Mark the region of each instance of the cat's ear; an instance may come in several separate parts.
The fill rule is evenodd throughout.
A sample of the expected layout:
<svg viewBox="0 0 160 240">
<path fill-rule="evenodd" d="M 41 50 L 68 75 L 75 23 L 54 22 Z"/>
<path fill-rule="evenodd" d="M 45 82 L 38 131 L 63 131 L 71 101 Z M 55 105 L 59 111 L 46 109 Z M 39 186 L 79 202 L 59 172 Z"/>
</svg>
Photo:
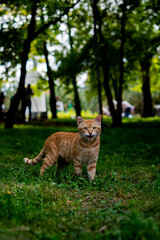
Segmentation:
<svg viewBox="0 0 160 240">
<path fill-rule="evenodd" d="M 95 121 L 97 121 L 101 126 L 101 123 L 102 115 L 98 115 L 95 119 Z"/>
<path fill-rule="evenodd" d="M 79 126 L 84 120 L 81 116 L 77 116 L 77 125 Z"/>
</svg>

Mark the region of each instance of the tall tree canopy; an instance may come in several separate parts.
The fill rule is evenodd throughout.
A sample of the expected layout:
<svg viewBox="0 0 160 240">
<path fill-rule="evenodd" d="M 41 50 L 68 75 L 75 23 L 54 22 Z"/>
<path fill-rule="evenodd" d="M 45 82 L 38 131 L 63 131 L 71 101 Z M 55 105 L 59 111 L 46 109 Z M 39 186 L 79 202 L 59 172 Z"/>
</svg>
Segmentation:
<svg viewBox="0 0 160 240">
<path fill-rule="evenodd" d="M 26 64 L 32 50 L 31 45 L 34 41 L 35 50 L 34 55 L 45 55 L 47 65 L 49 84 L 50 82 L 51 105 L 56 102 L 54 88 L 55 80 L 58 80 L 61 85 L 70 86 L 70 90 L 74 93 L 74 99 L 77 115 L 80 115 L 81 110 L 81 106 L 77 81 L 77 75 L 84 72 L 88 72 L 88 87 L 93 86 L 99 89 L 89 94 L 96 95 L 99 100 L 100 112 L 102 112 L 102 99 L 107 99 L 113 122 L 113 125 L 121 125 L 121 120 L 123 93 L 123 89 L 141 77 L 142 89 L 142 116 L 146 117 L 152 115 L 152 101 L 150 76 L 153 76 L 153 61 L 159 53 L 160 42 L 159 19 L 160 13 L 158 1 L 140 0 L 106 1 L 102 0 L 52 1 L 26 0 L 22 2 L 18 0 L 14 1 L 2 1 L 1 10 L 1 34 L 0 43 L 2 51 L 0 57 L 0 61 L 1 65 L 5 66 L 5 75 L 7 80 L 15 71 L 16 64 L 21 64 L 21 73 L 17 92 L 8 110 L 5 127 L 13 127 L 15 114 L 19 103 L 24 93 L 24 89 L 26 70 Z M 54 71 L 48 60 L 48 46 L 57 46 L 57 50 L 51 53 L 55 59 L 58 70 Z M 65 42 L 59 41 L 62 35 L 65 36 Z M 118 102 L 114 106 L 114 100 Z M 55 107 L 53 111 L 56 117 Z"/>
<path fill-rule="evenodd" d="M 30 19 L 28 24 L 26 24 L 26 30 L 24 34 L 26 33 L 24 40 L 22 42 L 22 51 L 20 52 L 21 58 L 20 56 L 21 66 L 21 72 L 19 84 L 17 92 L 13 100 L 7 113 L 7 115 L 5 125 L 6 128 L 11 128 L 13 125 L 16 112 L 18 105 L 24 94 L 24 88 L 26 72 L 26 64 L 28 59 L 28 55 L 30 51 L 31 42 L 48 28 L 52 25 L 56 24 L 57 22 L 61 20 L 64 15 L 68 13 L 69 9 L 73 8 L 79 1 L 79 0 L 75 3 L 72 3 L 64 1 L 56 1 L 52 2 L 48 1 L 42 1 L 37 0 L 33 1 L 26 1 L 22 3 L 24 4 L 20 4 L 21 1 L 17 1 L 12 4 L 12 1 L 8 1 L 5 7 L 7 7 L 10 11 L 11 13 L 12 7 L 16 8 L 16 13 L 18 14 L 20 9 L 23 14 L 23 11 L 27 10 L 27 17 Z M 46 19 L 46 21 L 44 17 L 44 21 L 40 21 L 41 17 L 45 13 Z M 8 32 L 9 36 L 11 34 Z M 21 28 L 21 32 L 23 32 Z M 9 27 L 8 30 L 9 31 Z"/>
</svg>

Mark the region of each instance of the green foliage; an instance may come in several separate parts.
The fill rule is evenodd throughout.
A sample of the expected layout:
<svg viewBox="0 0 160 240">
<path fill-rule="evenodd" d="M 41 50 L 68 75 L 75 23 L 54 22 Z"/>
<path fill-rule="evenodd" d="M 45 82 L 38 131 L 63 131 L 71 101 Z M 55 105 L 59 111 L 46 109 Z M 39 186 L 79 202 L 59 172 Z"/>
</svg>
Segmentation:
<svg viewBox="0 0 160 240">
<path fill-rule="evenodd" d="M 156 91 L 160 92 L 160 81 L 158 81 L 160 78 L 160 61 L 159 57 L 154 57 L 152 61 L 152 65 L 150 69 L 151 83 L 151 90 L 152 92 L 156 92 Z"/>
<path fill-rule="evenodd" d="M 23 157 L 33 157 L 38 154 L 48 136 L 54 132 L 59 131 L 71 131 L 76 132 L 76 120 L 66 120 L 62 121 L 56 120 L 49 122 L 54 125 L 50 127 L 44 127 L 27 125 L 23 126 L 17 126 L 11 130 L 0 129 L 1 142 L 0 149 L 0 174 L 1 178 L 0 187 L 0 239 L 34 239 L 81 239 L 85 240 L 92 239 L 117 239 L 127 240 L 132 239 L 145 240 L 158 240 L 160 237 L 160 233 L 159 229 L 160 225 L 160 207 L 159 203 L 160 199 L 160 194 L 159 135 L 160 123 L 159 119 L 134 119 L 124 121 L 124 128 L 109 128 L 110 120 L 105 119 L 104 131 L 101 136 L 101 148 L 97 168 L 97 173 L 95 182 L 89 182 L 87 177 L 86 168 L 84 167 L 83 175 L 79 178 L 74 175 L 73 164 L 60 172 L 56 172 L 56 167 L 49 168 L 45 173 L 43 178 L 39 176 L 40 164 L 33 166 L 25 165 L 23 161 Z"/>
<path fill-rule="evenodd" d="M 97 110 L 97 89 L 95 63 L 93 51 L 94 50 L 93 39 L 93 22 L 91 6 L 89 1 L 84 0 L 79 2 L 77 6 L 66 14 L 61 20 L 38 35 L 31 45 L 29 57 L 39 62 L 45 62 L 43 50 L 44 41 L 49 48 L 49 54 L 55 59 L 57 70 L 53 72 L 53 77 L 56 84 L 56 92 L 65 102 L 72 101 L 73 97 L 73 86 L 71 86 L 71 78 L 85 71 L 89 74 L 86 83 L 86 95 L 83 91 L 80 93 L 83 98 L 82 105 L 85 111 L 89 105 L 90 110 Z M 124 63 L 125 70 L 123 87 L 124 91 L 123 99 L 127 98 L 133 100 L 131 103 L 135 105 L 139 112 L 141 108 L 140 103 L 140 95 L 142 91 L 140 62 L 151 62 L 150 74 L 151 80 L 151 89 L 153 96 L 153 103 L 160 103 L 159 92 L 160 88 L 159 61 L 158 53 L 159 45 L 159 30 L 158 26 L 160 13 L 158 0 L 153 1 L 145 0 L 146 1 L 137 0 L 135 1 L 127 1 L 126 20 L 126 24 L 125 29 L 126 31 L 124 51 L 125 54 Z M 0 58 L 0 62 L 4 67 L 4 73 L 0 78 L 0 87 L 14 79 L 17 64 L 21 62 L 21 55 L 27 34 L 27 31 L 29 26 L 33 1 L 29 0 L 22 1 L 18 0 L 14 1 L 2 1 L 0 8 L 1 26 L 1 34 L 0 43 L 1 49 Z M 98 4 L 102 20 L 102 31 L 104 36 L 105 44 L 107 48 L 106 55 L 109 61 L 110 73 L 110 83 L 114 100 L 116 97 L 116 91 L 118 88 L 120 60 L 121 29 L 122 1 L 113 2 L 101 0 Z M 63 12 L 74 1 L 54 1 L 48 0 L 46 1 L 38 1 L 36 20 L 36 32 L 49 22 L 53 20 Z M 46 75 L 38 84 L 37 88 L 34 93 L 48 89 L 48 83 Z M 72 51 L 69 46 L 69 38 L 65 42 L 65 38 L 69 31 L 67 23 L 69 24 L 71 32 Z M 104 100 L 104 90 L 102 90 L 103 100 L 106 101 L 106 96 Z M 103 79 L 102 69 L 100 69 L 101 79 Z M 52 61 L 50 65 L 53 71 Z"/>
</svg>

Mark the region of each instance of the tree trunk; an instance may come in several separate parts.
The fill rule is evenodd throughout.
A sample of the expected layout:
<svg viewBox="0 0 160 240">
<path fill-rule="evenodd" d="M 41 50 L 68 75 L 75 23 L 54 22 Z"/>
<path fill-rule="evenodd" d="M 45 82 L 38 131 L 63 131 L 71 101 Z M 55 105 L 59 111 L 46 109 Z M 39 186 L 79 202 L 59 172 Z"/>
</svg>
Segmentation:
<svg viewBox="0 0 160 240">
<path fill-rule="evenodd" d="M 5 122 L 5 128 L 12 128 L 15 121 L 15 117 L 19 103 L 20 103 L 20 101 L 24 95 L 24 90 L 26 71 L 26 64 L 28 59 L 28 55 L 30 51 L 30 47 L 32 40 L 32 35 L 34 34 L 35 30 L 35 19 L 37 7 L 37 1 L 33 2 L 32 13 L 32 15 L 30 23 L 28 29 L 27 39 L 24 41 L 23 50 L 21 56 L 21 72 L 19 84 L 17 92 L 14 97 L 11 103 L 8 111 L 7 114 Z"/>
<path fill-rule="evenodd" d="M 49 64 L 48 55 L 48 51 L 46 45 L 46 41 L 44 44 L 44 53 L 46 61 L 47 69 L 47 73 L 49 81 L 50 95 L 50 106 L 52 114 L 52 118 L 57 118 L 56 102 L 55 90 L 55 86 L 52 75 L 51 69 Z"/>
<path fill-rule="evenodd" d="M 115 75 L 114 77 L 112 73 L 110 77 L 111 78 L 114 92 L 116 102 L 118 99 L 118 89 L 117 82 L 117 78 Z"/>
<path fill-rule="evenodd" d="M 81 116 L 81 105 L 79 96 L 77 84 L 76 80 L 76 76 L 72 75 L 74 76 L 71 76 L 73 86 L 74 94 L 74 101 L 75 105 L 74 103 L 75 106 L 76 116 Z M 69 18 L 67 18 L 67 22 L 69 34 L 69 42 L 71 50 L 71 54 L 73 51 L 73 39 L 71 35 L 71 26 L 70 28 Z"/>
<path fill-rule="evenodd" d="M 100 71 L 99 54 L 99 48 L 97 36 L 97 29 L 96 12 L 96 8 L 95 3 L 93 0 L 92 9 L 93 13 L 94 31 L 94 49 L 95 61 L 97 77 L 97 81 L 98 95 L 99 111 L 100 114 L 103 115 L 102 106 L 102 97 L 101 82 Z"/>
<path fill-rule="evenodd" d="M 149 62 L 141 61 L 141 65 L 142 79 L 142 117 L 149 117 L 153 116 L 152 102 L 152 98 L 150 88 L 150 78 L 149 74 L 150 64 Z"/>
<path fill-rule="evenodd" d="M 121 118 L 122 112 L 122 93 L 124 77 L 124 60 L 123 62 L 124 55 L 124 51 L 125 35 L 125 21 L 126 9 L 126 5 L 125 0 L 123 0 L 122 8 L 122 12 L 121 27 L 121 37 L 120 54 L 120 72 L 119 85 L 118 98 L 117 100 L 118 104 L 117 102 L 118 119 L 117 119 L 120 126 L 122 123 L 122 116 Z"/>
<path fill-rule="evenodd" d="M 73 77 L 72 80 L 74 91 L 74 100 L 75 104 L 76 116 L 81 116 L 81 106 L 79 96 L 77 84 L 76 79 L 76 77 Z"/>
<path fill-rule="evenodd" d="M 103 84 L 105 92 L 108 102 L 109 108 L 112 118 L 112 126 L 116 126 L 118 125 L 117 120 L 117 112 L 114 107 L 113 100 L 113 99 L 109 82 L 109 61 L 107 57 L 106 58 L 107 51 L 107 47 L 105 43 L 104 38 L 102 31 L 102 21 L 99 10 L 97 5 L 98 1 L 99 0 L 92 0 L 92 4 L 93 4 L 95 10 L 95 14 L 96 20 L 98 24 L 99 27 L 98 30 L 100 45 L 100 57 L 103 74 Z"/>
</svg>

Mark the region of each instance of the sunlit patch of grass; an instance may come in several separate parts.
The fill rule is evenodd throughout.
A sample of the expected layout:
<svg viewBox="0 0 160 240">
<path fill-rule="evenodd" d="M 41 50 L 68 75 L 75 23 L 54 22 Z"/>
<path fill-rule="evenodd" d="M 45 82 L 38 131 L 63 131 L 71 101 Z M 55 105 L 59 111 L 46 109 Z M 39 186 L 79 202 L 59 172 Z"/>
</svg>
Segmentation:
<svg viewBox="0 0 160 240">
<path fill-rule="evenodd" d="M 64 112 L 66 111 L 62 111 L 58 112 L 57 113 L 58 118 L 63 119 L 65 118 L 74 119 L 76 118 L 76 113 L 74 109 L 69 109 L 71 110 Z"/>
<path fill-rule="evenodd" d="M 71 110 L 64 112 L 66 111 L 63 111 L 57 112 L 57 115 L 59 119 L 66 119 L 64 118 L 68 119 L 66 118 L 71 119 L 76 119 L 76 113 L 74 109 L 69 109 Z M 84 118 L 88 119 L 93 118 L 97 118 L 95 117 L 99 115 L 99 113 L 95 112 L 93 113 L 89 110 L 84 111 L 83 109 L 81 112 L 81 116 Z M 107 119 L 108 117 L 104 115 L 104 118 Z"/>
<path fill-rule="evenodd" d="M 67 118 L 72 119 L 76 119 L 76 114 L 75 110 L 71 109 L 70 110 L 66 112 L 64 111 L 58 112 L 57 115 L 59 119 L 63 119 Z M 93 113 L 89 110 L 86 111 L 82 110 L 81 115 L 83 118 L 94 118 L 99 114 L 95 112 L 96 113 Z"/>
</svg>

